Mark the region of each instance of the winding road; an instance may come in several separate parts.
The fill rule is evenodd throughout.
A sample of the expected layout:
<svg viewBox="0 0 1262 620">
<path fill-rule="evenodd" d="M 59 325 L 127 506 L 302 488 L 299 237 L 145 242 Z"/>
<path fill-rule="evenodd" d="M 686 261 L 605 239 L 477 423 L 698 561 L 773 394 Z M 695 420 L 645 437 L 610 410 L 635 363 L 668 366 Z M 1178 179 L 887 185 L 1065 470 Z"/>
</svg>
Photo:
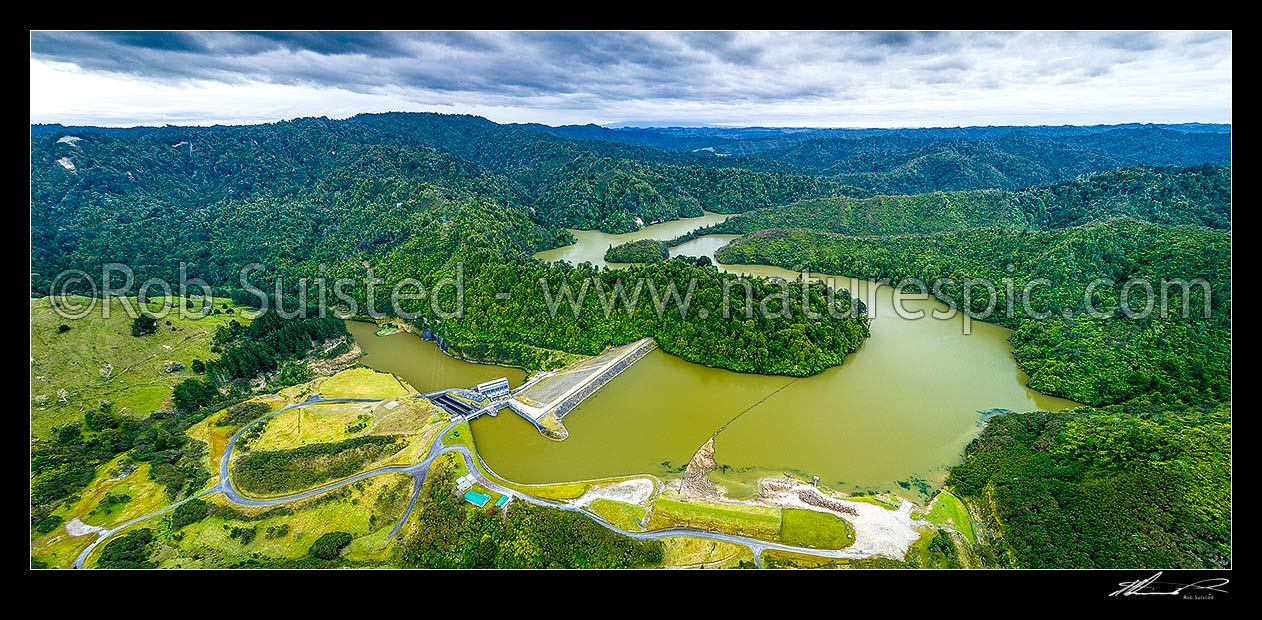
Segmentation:
<svg viewBox="0 0 1262 620">
<path fill-rule="evenodd" d="M 243 506 L 269 506 L 302 500 L 331 491 L 377 475 L 402 472 L 414 478 L 412 497 L 405 511 L 387 536 L 393 538 L 410 516 L 432 463 L 440 455 L 451 452 L 460 453 L 470 473 L 482 470 L 494 473 L 464 445 L 443 445 L 443 439 L 448 431 L 462 423 L 461 419 L 455 420 L 438 431 L 428 447 L 424 459 L 413 465 L 388 466 L 363 472 L 350 477 L 312 489 L 289 495 L 269 498 L 253 498 L 240 494 L 232 484 L 229 463 L 233 450 L 239 439 L 248 429 L 287 410 L 310 405 L 334 403 L 377 403 L 381 399 L 327 398 L 313 395 L 304 401 L 286 406 L 259 418 L 242 427 L 230 439 L 219 462 L 219 481 L 216 485 L 164 508 L 130 520 L 105 531 L 76 557 L 73 566 L 80 569 L 94 549 L 117 533 L 137 523 L 168 512 L 189 501 L 216 493 L 223 493 L 228 500 Z M 546 500 L 518 492 L 480 475 L 480 482 L 490 490 L 538 506 L 577 513 L 616 533 L 638 540 L 656 540 L 671 537 L 684 536 L 732 543 L 748 547 L 760 569 L 763 550 L 777 550 L 830 558 L 864 558 L 864 553 L 848 549 L 830 550 L 794 546 L 738 535 L 687 528 L 673 528 L 649 531 L 625 530 L 597 515 L 574 505 Z"/>
</svg>

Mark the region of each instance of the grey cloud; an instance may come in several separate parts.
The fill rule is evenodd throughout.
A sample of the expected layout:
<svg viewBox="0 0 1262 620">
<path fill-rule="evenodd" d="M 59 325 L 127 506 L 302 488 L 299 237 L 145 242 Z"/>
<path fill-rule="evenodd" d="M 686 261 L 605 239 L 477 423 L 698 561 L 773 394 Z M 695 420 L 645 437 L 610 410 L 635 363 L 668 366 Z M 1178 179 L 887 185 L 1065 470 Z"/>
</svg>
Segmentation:
<svg viewBox="0 0 1262 620">
<path fill-rule="evenodd" d="M 1184 58 L 1230 56 L 1230 33 L 1197 33 L 1181 37 L 1148 33 L 802 32 L 770 33 L 696 32 L 234 32 L 144 33 L 32 32 L 31 58 L 71 63 L 86 71 L 139 76 L 151 80 L 180 83 L 187 80 L 312 86 L 368 94 L 384 93 L 437 106 L 455 102 L 537 108 L 609 109 L 623 103 L 747 106 L 820 101 L 862 101 L 869 90 L 894 89 L 912 92 L 933 85 L 935 92 L 966 87 L 989 92 L 1035 80 L 1080 82 L 1107 74 L 1121 64 L 1151 60 L 1173 48 Z"/>
<path fill-rule="evenodd" d="M 278 33 L 256 33 L 252 35 L 276 43 L 279 47 L 291 51 L 308 51 L 324 55 L 360 54 L 368 56 L 384 58 L 406 56 L 409 52 L 401 37 L 397 37 L 391 33 L 373 32 L 280 32 Z"/>
<path fill-rule="evenodd" d="M 857 33 L 857 43 L 861 45 L 884 48 L 891 51 L 902 53 L 938 53 L 960 48 L 961 43 L 960 39 L 967 35 L 956 33 L 931 32 L 882 31 Z M 843 37 L 853 39 L 849 41 L 852 45 L 856 43 L 854 34 L 842 33 Z"/>
<path fill-rule="evenodd" d="M 1198 45 L 1216 43 L 1229 43 L 1231 39 L 1231 32 L 1199 32 L 1191 34 L 1184 39 L 1184 42 L 1193 45 Z"/>
<path fill-rule="evenodd" d="M 199 52 L 208 51 L 200 38 L 194 34 L 178 32 L 106 32 L 99 35 L 102 39 L 126 46 L 168 51 Z"/>
<path fill-rule="evenodd" d="M 1123 32 L 1108 35 L 1102 38 L 1106 43 L 1115 48 L 1131 51 L 1150 51 L 1156 49 L 1161 46 L 1161 42 L 1155 33 L 1147 32 Z"/>
<path fill-rule="evenodd" d="M 878 32 L 869 34 L 869 40 L 872 44 L 895 47 L 906 46 L 911 44 L 915 39 L 914 33 L 906 32 Z"/>
<path fill-rule="evenodd" d="M 931 71 L 941 71 L 956 70 L 961 71 L 969 69 L 972 65 L 968 60 L 956 57 L 940 58 L 922 64 L 920 68 Z"/>
</svg>

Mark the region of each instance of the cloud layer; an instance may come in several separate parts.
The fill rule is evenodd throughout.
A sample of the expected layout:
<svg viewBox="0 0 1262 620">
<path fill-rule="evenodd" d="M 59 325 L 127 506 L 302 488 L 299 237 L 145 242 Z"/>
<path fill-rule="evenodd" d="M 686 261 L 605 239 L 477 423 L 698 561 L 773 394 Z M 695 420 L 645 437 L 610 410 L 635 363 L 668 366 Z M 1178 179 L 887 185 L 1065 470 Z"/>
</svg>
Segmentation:
<svg viewBox="0 0 1262 620">
<path fill-rule="evenodd" d="M 1231 34 L 1210 32 L 920 32 L 421 32 L 241 33 L 219 32 L 32 32 L 31 37 L 31 121 L 98 124 L 241 123 L 314 115 L 341 117 L 364 111 L 423 110 L 480 114 L 501 122 L 702 124 L 808 126 L 917 126 L 1123 122 L 1231 121 Z"/>
</svg>

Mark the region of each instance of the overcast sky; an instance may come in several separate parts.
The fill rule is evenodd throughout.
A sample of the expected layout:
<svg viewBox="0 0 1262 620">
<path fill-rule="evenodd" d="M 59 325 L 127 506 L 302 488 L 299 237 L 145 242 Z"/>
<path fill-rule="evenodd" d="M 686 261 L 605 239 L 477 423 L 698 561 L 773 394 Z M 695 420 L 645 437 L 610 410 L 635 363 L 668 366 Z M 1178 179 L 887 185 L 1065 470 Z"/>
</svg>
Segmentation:
<svg viewBox="0 0 1262 620">
<path fill-rule="evenodd" d="M 527 32 L 319 33 L 145 32 L 139 33 L 31 32 L 31 122 L 104 125 L 254 123 L 304 116 L 346 117 L 360 112 L 423 111 L 478 114 L 499 122 L 687 125 L 876 127 L 1147 122 L 1231 122 L 1231 34 L 1227 32 L 1020 32 L 1016 33 L 792 32 Z"/>
</svg>

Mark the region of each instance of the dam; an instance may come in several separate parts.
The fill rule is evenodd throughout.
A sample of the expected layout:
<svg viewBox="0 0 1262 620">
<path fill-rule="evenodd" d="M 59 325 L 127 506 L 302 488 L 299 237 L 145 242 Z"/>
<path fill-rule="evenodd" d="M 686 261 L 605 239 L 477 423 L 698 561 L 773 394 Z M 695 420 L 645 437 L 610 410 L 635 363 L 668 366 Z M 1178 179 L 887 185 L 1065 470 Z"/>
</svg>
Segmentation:
<svg viewBox="0 0 1262 620">
<path fill-rule="evenodd" d="M 510 389 L 508 378 L 500 378 L 481 383 L 470 389 L 450 388 L 417 395 L 429 400 L 451 415 L 473 420 L 483 415 L 494 416 L 507 407 L 528 421 L 546 436 L 556 439 L 563 439 L 569 435 L 561 420 L 567 414 L 625 370 L 657 347 L 653 338 L 643 338 L 625 345 L 611 347 L 597 356 L 581 360 L 559 369 L 538 374 L 516 389 Z"/>
<path fill-rule="evenodd" d="M 544 434 L 559 440 L 569 435 L 561 421 L 564 416 L 622 372 L 657 347 L 653 338 L 643 338 L 628 344 L 610 348 L 599 355 L 556 370 L 538 375 L 512 393 L 506 404 L 511 409 L 534 424 Z"/>
</svg>

